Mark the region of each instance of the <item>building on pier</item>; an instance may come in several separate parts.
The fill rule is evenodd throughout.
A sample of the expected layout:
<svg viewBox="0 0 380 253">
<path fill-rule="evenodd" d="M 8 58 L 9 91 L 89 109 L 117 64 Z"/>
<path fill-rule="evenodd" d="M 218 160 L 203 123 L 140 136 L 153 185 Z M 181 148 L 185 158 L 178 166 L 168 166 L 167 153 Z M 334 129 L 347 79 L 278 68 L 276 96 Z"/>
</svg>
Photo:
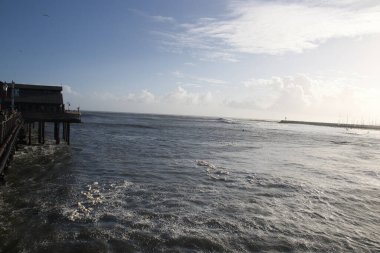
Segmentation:
<svg viewBox="0 0 380 253">
<path fill-rule="evenodd" d="M 45 143 L 45 123 L 50 122 L 54 124 L 54 138 L 57 144 L 60 143 L 60 125 L 62 125 L 62 138 L 70 145 L 70 123 L 80 123 L 81 121 L 79 109 L 75 111 L 66 110 L 63 100 L 62 90 L 62 86 L 49 86 L 11 83 L 0 82 L 0 104 L 2 110 L 10 110 L 20 112 L 24 123 L 24 129 L 26 130 L 28 137 L 28 143 L 31 144 L 31 132 L 36 122 L 38 125 L 38 143 Z"/>
</svg>

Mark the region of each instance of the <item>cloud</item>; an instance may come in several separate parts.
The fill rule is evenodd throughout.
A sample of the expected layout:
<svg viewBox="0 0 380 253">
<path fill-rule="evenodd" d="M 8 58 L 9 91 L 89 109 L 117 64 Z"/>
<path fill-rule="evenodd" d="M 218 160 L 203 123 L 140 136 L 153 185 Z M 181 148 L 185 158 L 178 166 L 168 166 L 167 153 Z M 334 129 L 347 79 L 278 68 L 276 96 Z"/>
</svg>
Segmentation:
<svg viewBox="0 0 380 253">
<path fill-rule="evenodd" d="M 167 22 L 172 23 L 176 22 L 174 18 L 165 16 L 161 16 L 157 15 L 159 16 L 150 16 L 154 21 L 161 22 Z"/>
<path fill-rule="evenodd" d="M 251 79 L 242 83 L 246 90 L 244 97 L 238 98 L 229 98 L 224 101 L 225 105 L 238 109 L 248 109 L 278 115 L 291 115 L 300 119 L 316 118 L 331 119 L 337 120 L 339 115 L 349 115 L 357 118 L 370 115 L 380 117 L 380 112 L 374 112 L 374 108 L 378 107 L 379 103 L 376 98 L 379 93 L 379 90 L 368 90 L 360 86 L 360 82 L 365 80 L 345 78 L 340 78 L 330 79 L 319 77 L 313 77 L 304 74 L 282 77 L 273 77 L 269 79 Z"/>
<path fill-rule="evenodd" d="M 278 77 L 273 77 L 270 79 L 253 79 L 243 82 L 244 86 L 254 93 L 253 97 L 256 104 L 259 108 L 272 109 L 299 108 L 313 104 L 321 96 L 323 92 L 328 92 L 329 89 L 323 90 L 320 81 L 312 79 L 305 75 L 296 75 L 298 76 Z"/>
<path fill-rule="evenodd" d="M 95 101 L 99 101 L 106 102 L 112 104 L 139 104 L 154 105 L 165 104 L 174 105 L 172 104 L 181 105 L 203 105 L 208 103 L 212 101 L 213 97 L 210 92 L 201 93 L 191 92 L 180 86 L 172 91 L 166 93 L 162 95 L 156 95 L 149 91 L 144 89 L 137 93 L 130 93 L 126 95 L 118 95 L 113 93 L 107 92 L 94 92 L 91 97 L 91 100 Z"/>
<path fill-rule="evenodd" d="M 80 106 L 83 98 L 84 96 L 80 93 L 74 90 L 71 86 L 67 85 L 62 85 L 63 91 L 63 95 L 64 103 L 70 103 L 73 107 Z"/>
<path fill-rule="evenodd" d="M 143 90 L 141 94 L 139 99 L 145 102 L 146 103 L 150 103 L 155 101 L 155 95 L 147 90 Z"/>
<path fill-rule="evenodd" d="M 180 71 L 177 70 L 170 73 L 175 77 L 180 79 L 184 79 L 186 81 L 186 85 L 191 84 L 191 86 L 194 86 L 195 84 L 199 86 L 206 85 L 225 85 L 228 83 L 225 81 L 220 79 L 204 77 L 197 76 L 186 74 Z"/>
<path fill-rule="evenodd" d="M 73 90 L 73 88 L 71 86 L 67 85 L 62 85 L 63 91 L 63 92 L 65 95 L 74 96 L 81 96 L 77 91 Z"/>
<path fill-rule="evenodd" d="M 187 49 L 190 53 L 197 49 L 197 56 L 201 59 L 207 59 L 211 60 L 222 59 L 228 61 L 237 61 L 239 54 L 267 54 L 276 55 L 291 52 L 299 53 L 305 50 L 316 48 L 328 40 L 335 38 L 352 38 L 380 33 L 380 3 L 376 1 L 363 1 L 351 0 L 339 1 L 319 0 L 313 1 L 309 0 L 287 1 L 283 0 L 273 1 L 230 1 L 227 7 L 228 13 L 222 18 L 203 18 L 191 23 L 176 25 L 172 31 L 162 31 L 155 33 L 163 38 L 162 43 L 173 51 L 182 52 Z"/>
<path fill-rule="evenodd" d="M 96 101 L 97 100 L 103 101 L 108 101 L 119 100 L 119 97 L 118 97 L 114 94 L 110 92 L 102 92 L 94 91 L 91 96 L 92 99 Z"/>
<path fill-rule="evenodd" d="M 165 23 L 176 23 L 176 20 L 172 17 L 157 15 L 150 15 L 147 13 L 143 11 L 136 9 L 127 9 L 131 12 L 137 15 L 151 20 L 156 22 Z"/>
<path fill-rule="evenodd" d="M 156 102 L 157 99 L 155 95 L 151 92 L 145 89 L 144 89 L 137 93 L 130 93 L 126 95 L 120 95 L 109 92 L 93 92 L 93 93 L 90 99 L 94 101 L 98 100 L 99 101 L 110 103 L 118 103 L 122 104 L 129 103 L 141 103 L 150 104 Z"/>
<path fill-rule="evenodd" d="M 168 103 L 186 104 L 189 105 L 189 104 L 196 105 L 203 105 L 211 102 L 213 98 L 212 94 L 209 92 L 201 94 L 202 93 L 192 93 L 179 86 L 175 90 L 164 96 L 164 101 Z"/>
</svg>

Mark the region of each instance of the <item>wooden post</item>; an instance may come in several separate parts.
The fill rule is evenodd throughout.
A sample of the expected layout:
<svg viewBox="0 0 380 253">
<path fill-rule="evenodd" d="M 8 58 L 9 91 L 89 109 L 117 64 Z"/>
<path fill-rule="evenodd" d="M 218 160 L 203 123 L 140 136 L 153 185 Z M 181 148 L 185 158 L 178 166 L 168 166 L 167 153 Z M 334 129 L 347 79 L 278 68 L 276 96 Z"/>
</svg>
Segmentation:
<svg viewBox="0 0 380 253">
<path fill-rule="evenodd" d="M 62 138 L 65 142 L 66 140 L 66 124 L 64 121 L 62 124 Z"/>
<path fill-rule="evenodd" d="M 57 143 L 57 124 L 58 123 L 54 122 L 54 139 Z"/>
<path fill-rule="evenodd" d="M 56 142 L 56 144 L 59 144 L 60 143 L 59 128 L 59 122 L 54 122 L 54 138 Z"/>
<path fill-rule="evenodd" d="M 42 135 L 41 137 L 42 129 L 42 124 L 39 120 L 38 125 L 38 143 L 42 144 L 40 143 L 42 142 L 41 139 Z"/>
<path fill-rule="evenodd" d="M 42 144 L 46 143 L 45 142 L 45 123 L 43 120 L 42 125 Z"/>
<path fill-rule="evenodd" d="M 67 144 L 70 145 L 70 123 L 67 123 Z"/>
<path fill-rule="evenodd" d="M 57 126 L 57 137 L 56 144 L 60 144 L 60 137 L 59 132 L 60 128 L 60 124 L 58 121 Z"/>
<path fill-rule="evenodd" d="M 28 135 L 29 133 L 28 140 L 28 145 L 31 145 L 31 132 L 32 124 L 30 123 L 28 123 Z"/>
</svg>

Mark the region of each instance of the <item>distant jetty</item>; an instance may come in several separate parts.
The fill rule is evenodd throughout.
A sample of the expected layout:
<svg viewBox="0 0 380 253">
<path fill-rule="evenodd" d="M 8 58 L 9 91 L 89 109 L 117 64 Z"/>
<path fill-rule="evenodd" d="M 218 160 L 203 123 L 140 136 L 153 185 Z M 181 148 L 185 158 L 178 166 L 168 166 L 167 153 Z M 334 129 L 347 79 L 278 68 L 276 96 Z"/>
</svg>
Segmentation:
<svg viewBox="0 0 380 253">
<path fill-rule="evenodd" d="M 376 130 L 380 130 L 380 126 L 379 125 L 375 125 L 355 124 L 348 124 L 332 123 L 318 122 L 298 121 L 282 120 L 278 123 L 289 124 L 294 124 L 311 125 L 318 126 L 335 127 L 351 129 L 359 129 Z"/>
</svg>

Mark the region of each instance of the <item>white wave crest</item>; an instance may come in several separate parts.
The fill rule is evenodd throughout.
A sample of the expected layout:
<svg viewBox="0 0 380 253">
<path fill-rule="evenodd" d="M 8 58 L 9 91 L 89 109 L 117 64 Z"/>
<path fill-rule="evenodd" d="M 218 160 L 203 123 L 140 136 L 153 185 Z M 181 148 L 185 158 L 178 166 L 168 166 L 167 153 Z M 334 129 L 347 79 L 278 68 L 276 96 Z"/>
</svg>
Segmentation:
<svg viewBox="0 0 380 253">
<path fill-rule="evenodd" d="M 227 176 L 228 174 L 229 176 L 229 172 L 226 168 L 219 166 L 217 166 L 207 161 L 203 160 L 196 160 L 197 165 L 206 168 L 206 173 L 208 177 L 214 180 L 228 181 Z"/>
</svg>

